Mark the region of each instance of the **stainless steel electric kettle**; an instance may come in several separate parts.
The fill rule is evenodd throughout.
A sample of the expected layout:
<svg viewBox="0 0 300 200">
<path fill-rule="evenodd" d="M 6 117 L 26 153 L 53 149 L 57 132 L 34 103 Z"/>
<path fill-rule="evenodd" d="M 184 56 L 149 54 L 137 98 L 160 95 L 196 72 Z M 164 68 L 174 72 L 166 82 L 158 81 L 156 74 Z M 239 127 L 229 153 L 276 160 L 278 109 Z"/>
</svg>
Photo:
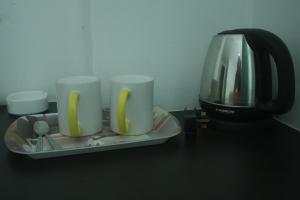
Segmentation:
<svg viewBox="0 0 300 200">
<path fill-rule="evenodd" d="M 295 85 L 293 64 L 291 56 L 287 47 L 280 38 L 270 32 L 259 29 L 238 29 L 222 32 L 213 37 L 205 61 L 201 83 L 200 98 L 200 104 L 203 110 L 206 111 L 207 115 L 215 119 L 237 122 L 246 122 L 272 118 L 273 115 L 282 114 L 288 112 L 293 105 L 295 93 Z"/>
</svg>

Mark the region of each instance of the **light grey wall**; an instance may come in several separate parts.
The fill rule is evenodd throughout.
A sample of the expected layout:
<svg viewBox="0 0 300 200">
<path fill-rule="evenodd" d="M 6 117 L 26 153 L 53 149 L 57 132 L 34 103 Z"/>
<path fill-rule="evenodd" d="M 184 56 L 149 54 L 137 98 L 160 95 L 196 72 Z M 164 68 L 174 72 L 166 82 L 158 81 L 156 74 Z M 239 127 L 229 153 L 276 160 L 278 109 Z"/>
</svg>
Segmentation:
<svg viewBox="0 0 300 200">
<path fill-rule="evenodd" d="M 51 100 L 55 100 L 55 83 L 56 79 L 66 76 L 80 74 L 92 74 L 91 44 L 90 25 L 89 1 L 81 0 L 1 0 L 0 3 L 0 104 L 4 104 L 6 95 L 12 92 L 23 90 L 42 89 L 48 92 Z"/>
<path fill-rule="evenodd" d="M 251 18 L 252 3 L 246 0 L 142 0 L 92 0 L 91 6 L 93 53 L 93 67 L 94 73 L 102 79 L 104 99 L 104 105 L 109 106 L 109 78 L 114 75 L 128 73 L 139 73 L 153 76 L 155 80 L 155 104 L 169 110 L 183 109 L 184 107 L 193 108 L 199 105 L 198 98 L 200 83 L 201 72 L 204 59 L 210 40 L 213 35 L 223 30 L 240 27 L 249 27 Z"/>
<path fill-rule="evenodd" d="M 283 39 L 287 45 L 292 55 L 294 63 L 296 79 L 296 95 L 295 104 L 291 112 L 287 114 L 280 117 L 279 119 L 285 123 L 291 126 L 300 130 L 300 55 L 299 57 L 300 49 L 300 14 L 299 10 L 300 6 L 300 1 L 296 0 L 288 0 L 284 1 L 280 0 L 255 0 L 254 5 L 252 22 L 254 27 L 263 28 L 269 30 L 273 32 Z"/>
<path fill-rule="evenodd" d="M 15 91 L 34 89 L 43 89 L 49 93 L 50 101 L 55 101 L 55 81 L 59 78 L 66 76 L 80 74 L 94 74 L 102 78 L 103 88 L 103 97 L 105 106 L 109 106 L 109 77 L 117 74 L 130 73 L 138 73 L 152 75 L 155 79 L 155 104 L 159 105 L 166 109 L 182 109 L 186 107 L 192 108 L 198 105 L 198 96 L 202 65 L 206 51 L 212 35 L 226 29 L 250 26 L 251 12 L 248 0 L 115 0 L 0 0 L 0 103 L 4 105 L 6 95 Z"/>
<path fill-rule="evenodd" d="M 102 79 L 103 98 L 105 106 L 109 106 L 109 79 L 112 75 L 127 73 L 138 73 L 152 75 L 155 79 L 155 103 L 169 110 L 198 107 L 198 97 L 202 67 L 205 54 L 212 36 L 222 30 L 243 27 L 256 27 L 268 29 L 281 37 L 288 46 L 294 59 L 296 76 L 296 99 L 293 111 L 279 118 L 284 122 L 299 129 L 300 107 L 299 99 L 300 69 L 300 59 L 298 55 L 300 51 L 300 26 L 299 13 L 300 1 L 296 0 L 283 1 L 279 0 L 200 0 L 65 0 L 0 0 L 0 104 L 5 104 L 6 95 L 15 91 L 35 89 L 42 89 L 48 92 L 50 101 L 55 101 L 55 81 L 62 77 L 83 74 L 95 74 Z"/>
</svg>

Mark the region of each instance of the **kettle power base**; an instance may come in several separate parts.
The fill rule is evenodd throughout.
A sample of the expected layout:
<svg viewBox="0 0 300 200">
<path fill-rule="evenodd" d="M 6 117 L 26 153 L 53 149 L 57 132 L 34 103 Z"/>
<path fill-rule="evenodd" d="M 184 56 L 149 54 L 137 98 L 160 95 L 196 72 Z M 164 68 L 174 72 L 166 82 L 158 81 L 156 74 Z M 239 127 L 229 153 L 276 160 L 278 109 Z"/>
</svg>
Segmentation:
<svg viewBox="0 0 300 200">
<path fill-rule="evenodd" d="M 112 150 L 159 144 L 166 142 L 169 139 L 181 133 L 181 128 L 177 119 L 169 113 L 157 107 L 154 110 L 153 122 L 154 122 L 153 130 L 149 133 L 137 136 L 122 136 L 112 132 L 109 126 L 109 111 L 104 111 L 103 118 L 103 130 L 100 132 L 90 136 L 79 137 L 77 138 L 66 136 L 58 132 L 58 113 L 31 115 L 20 117 L 9 126 L 4 136 L 6 147 L 12 152 L 19 154 L 28 156 L 34 159 L 38 159 L 71 155 L 88 153 Z M 40 139 L 33 130 L 33 122 L 42 120 L 47 122 L 50 128 L 50 131 L 47 136 L 52 138 L 58 148 L 53 148 L 50 143 L 47 137 L 42 137 L 42 147 L 40 151 L 36 151 Z"/>
<path fill-rule="evenodd" d="M 237 133 L 242 134 L 242 133 L 251 134 L 255 134 L 255 133 L 271 129 L 274 121 L 272 118 L 268 119 L 255 121 L 247 122 L 234 122 L 230 121 L 220 120 L 214 118 L 210 118 L 209 125 L 207 125 L 211 128 L 220 130 L 233 133 Z"/>
</svg>

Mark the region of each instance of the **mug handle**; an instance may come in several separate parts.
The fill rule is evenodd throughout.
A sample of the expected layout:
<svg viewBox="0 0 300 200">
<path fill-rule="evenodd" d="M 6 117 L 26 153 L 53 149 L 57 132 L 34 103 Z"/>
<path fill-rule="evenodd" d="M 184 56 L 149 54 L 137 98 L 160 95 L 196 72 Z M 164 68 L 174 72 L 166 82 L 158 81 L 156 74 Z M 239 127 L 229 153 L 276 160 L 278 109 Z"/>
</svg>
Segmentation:
<svg viewBox="0 0 300 200">
<path fill-rule="evenodd" d="M 127 118 L 126 120 L 126 105 L 130 91 L 128 88 L 122 88 L 119 95 L 118 99 L 117 116 L 118 127 L 119 131 L 121 134 L 125 134 L 128 133 L 130 126 L 130 122 Z"/>
<path fill-rule="evenodd" d="M 78 106 L 79 92 L 77 91 L 71 91 L 69 95 L 68 108 L 68 122 L 70 133 L 71 136 L 76 137 L 80 136 L 81 129 L 80 128 L 78 120 Z"/>
</svg>

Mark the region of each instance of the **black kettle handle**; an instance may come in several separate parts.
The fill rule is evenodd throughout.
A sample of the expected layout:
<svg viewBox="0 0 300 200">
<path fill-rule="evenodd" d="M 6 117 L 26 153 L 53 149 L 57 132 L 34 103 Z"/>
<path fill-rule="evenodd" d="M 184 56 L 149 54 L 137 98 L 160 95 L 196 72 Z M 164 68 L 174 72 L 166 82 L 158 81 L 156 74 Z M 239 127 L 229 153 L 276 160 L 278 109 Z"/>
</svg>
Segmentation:
<svg viewBox="0 0 300 200">
<path fill-rule="evenodd" d="M 255 64 L 262 68 L 269 68 L 266 70 L 260 70 L 260 75 L 256 77 L 257 84 L 256 88 L 257 96 L 256 103 L 256 107 L 260 110 L 270 113 L 275 114 L 282 114 L 288 112 L 291 108 L 293 106 L 295 94 L 295 83 L 294 70 L 292 58 L 289 51 L 287 47 L 284 43 L 279 37 L 272 33 L 261 29 L 236 29 L 238 30 L 226 31 L 219 34 L 244 34 L 247 41 L 249 45 L 254 51 Z M 271 80 L 264 80 L 264 77 L 270 77 L 271 67 L 269 57 L 265 55 L 271 55 L 274 59 L 275 65 L 276 63 L 278 82 L 278 94 L 276 99 L 272 99 L 272 95 L 266 100 L 263 98 L 264 92 L 270 92 L 268 91 L 263 91 L 263 84 L 271 84 Z"/>
</svg>

